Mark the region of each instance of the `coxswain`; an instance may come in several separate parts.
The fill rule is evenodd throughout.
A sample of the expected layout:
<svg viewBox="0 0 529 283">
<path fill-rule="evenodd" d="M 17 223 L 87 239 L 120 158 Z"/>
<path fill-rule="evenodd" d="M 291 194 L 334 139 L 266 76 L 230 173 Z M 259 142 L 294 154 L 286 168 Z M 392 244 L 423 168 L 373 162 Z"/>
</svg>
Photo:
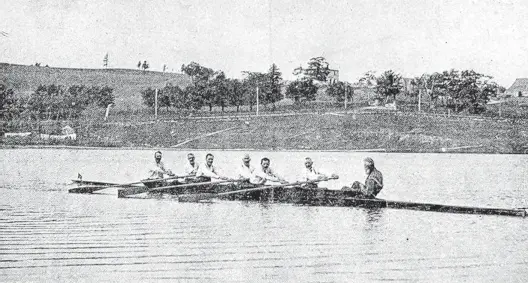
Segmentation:
<svg viewBox="0 0 529 283">
<path fill-rule="evenodd" d="M 257 184 L 272 185 L 276 185 L 285 184 L 289 182 L 287 181 L 278 174 L 270 167 L 270 159 L 266 157 L 265 157 L 261 159 L 261 165 L 259 169 L 257 169 L 255 175 L 256 179 L 255 183 Z"/>
<path fill-rule="evenodd" d="M 148 172 L 149 176 L 148 179 L 163 179 L 164 175 L 175 176 L 172 172 L 172 171 L 166 168 L 164 164 L 161 160 L 162 159 L 162 155 L 161 151 L 156 151 L 154 155 L 155 161 L 155 163 L 149 168 Z"/>
<path fill-rule="evenodd" d="M 200 166 L 199 167 L 196 174 L 197 179 L 199 179 L 201 183 L 202 182 L 210 182 L 211 180 L 212 179 L 229 180 L 230 178 L 223 176 L 219 173 L 219 169 L 213 165 L 214 157 L 210 152 L 206 156 L 206 163 Z"/>
<path fill-rule="evenodd" d="M 364 166 L 364 171 L 367 177 L 364 184 L 356 180 L 350 187 L 345 187 L 341 189 L 347 191 L 352 191 L 354 197 L 361 198 L 375 198 L 378 193 L 383 189 L 383 176 L 381 172 L 376 169 L 373 159 L 368 157 L 363 160 Z"/>
</svg>

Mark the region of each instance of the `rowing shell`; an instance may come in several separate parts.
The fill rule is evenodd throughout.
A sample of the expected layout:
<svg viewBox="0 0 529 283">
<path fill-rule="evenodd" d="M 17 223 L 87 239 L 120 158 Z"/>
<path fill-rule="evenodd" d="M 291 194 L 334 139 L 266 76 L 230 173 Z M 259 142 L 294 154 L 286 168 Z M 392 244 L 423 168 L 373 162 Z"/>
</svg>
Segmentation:
<svg viewBox="0 0 529 283">
<path fill-rule="evenodd" d="M 449 205 L 425 203 L 398 201 L 379 199 L 362 199 L 353 197 L 352 192 L 337 190 L 331 190 L 323 188 L 311 188 L 296 186 L 298 187 L 290 187 L 259 190 L 251 190 L 247 192 L 227 195 L 220 195 L 219 199 L 231 201 L 241 201 L 239 200 L 283 203 L 287 203 L 299 205 L 322 206 L 354 207 L 403 209 L 425 211 L 452 213 L 496 215 L 515 216 L 526 217 L 528 212 L 524 209 L 511 209 Z M 209 185 L 187 186 L 165 190 L 158 190 L 148 194 L 155 195 L 168 194 L 171 195 L 188 195 L 206 193 L 222 194 L 231 191 L 258 187 L 248 183 L 239 183 L 237 184 L 221 184 Z M 118 191 L 119 197 L 126 197 L 131 189 L 136 193 L 141 192 L 148 192 L 149 188 L 141 188 L 125 188 Z"/>
</svg>

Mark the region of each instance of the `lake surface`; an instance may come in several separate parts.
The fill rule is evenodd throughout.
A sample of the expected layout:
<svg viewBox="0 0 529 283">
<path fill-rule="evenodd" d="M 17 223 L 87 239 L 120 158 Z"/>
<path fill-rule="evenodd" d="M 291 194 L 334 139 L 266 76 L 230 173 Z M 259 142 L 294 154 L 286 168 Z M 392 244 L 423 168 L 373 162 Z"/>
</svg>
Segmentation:
<svg viewBox="0 0 529 283">
<path fill-rule="evenodd" d="M 145 177 L 145 169 L 152 160 L 154 151 L 139 150 L 0 149 L 0 282 L 85 281 L 91 282 L 160 281 L 330 282 L 403 281 L 452 282 L 528 282 L 527 218 L 452 214 L 386 209 L 319 207 L 216 201 L 212 203 L 182 203 L 169 199 L 118 199 L 113 188 L 96 195 L 67 194 L 71 179 L 81 173 L 84 179 L 120 182 L 132 182 Z M 272 160 L 272 167 L 293 181 L 302 169 L 305 156 L 312 157 L 317 167 L 340 175 L 340 179 L 326 184 L 332 190 L 357 180 L 363 180 L 362 157 L 371 156 L 384 175 L 385 187 L 379 196 L 385 199 L 510 208 L 527 207 L 527 155 L 421 154 L 324 152 L 250 152 L 255 167 L 264 155 Z M 234 175 L 244 152 L 234 151 L 213 151 L 215 162 L 228 175 Z M 163 158 L 167 166 L 179 173 L 186 159 L 186 151 L 166 151 Z M 195 151 L 197 158 L 203 160 L 206 152 Z"/>
</svg>

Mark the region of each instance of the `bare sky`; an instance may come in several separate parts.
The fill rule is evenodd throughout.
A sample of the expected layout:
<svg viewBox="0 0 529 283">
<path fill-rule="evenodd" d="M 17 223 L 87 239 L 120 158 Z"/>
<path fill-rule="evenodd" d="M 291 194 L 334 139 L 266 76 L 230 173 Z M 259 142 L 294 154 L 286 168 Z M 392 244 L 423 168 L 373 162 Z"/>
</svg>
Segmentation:
<svg viewBox="0 0 529 283">
<path fill-rule="evenodd" d="M 153 70 L 161 70 L 164 64 L 178 72 L 181 65 L 194 61 L 217 70 L 223 70 L 231 77 L 241 77 L 241 71 L 265 71 L 272 61 L 278 65 L 285 79 L 293 79 L 292 70 L 308 61 L 311 57 L 324 56 L 333 68 L 340 69 L 340 80 L 353 81 L 369 70 L 381 71 L 392 69 L 408 77 L 450 69 L 471 69 L 494 76 L 496 81 L 507 87 L 518 77 L 528 77 L 528 0 L 441 0 L 435 1 L 413 0 L 406 1 L 386 0 L 323 0 L 319 1 L 305 0 L 238 0 L 201 1 L 189 0 L 155 0 L 151 1 L 129 0 L 42 0 L 22 1 L 0 0 L 0 62 L 31 64 L 37 62 L 57 67 L 101 68 L 105 54 L 109 52 L 110 68 L 134 68 L 139 60 L 148 60 Z"/>
</svg>

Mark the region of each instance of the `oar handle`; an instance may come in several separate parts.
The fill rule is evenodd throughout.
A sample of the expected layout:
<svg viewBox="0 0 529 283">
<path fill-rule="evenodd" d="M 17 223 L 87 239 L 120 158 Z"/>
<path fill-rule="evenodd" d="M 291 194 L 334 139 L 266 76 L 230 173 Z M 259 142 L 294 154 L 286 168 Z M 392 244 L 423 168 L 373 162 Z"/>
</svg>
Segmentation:
<svg viewBox="0 0 529 283">
<path fill-rule="evenodd" d="M 314 180 L 302 181 L 284 184 L 266 186 L 254 188 L 245 189 L 233 191 L 219 193 L 215 195 L 219 196 L 232 194 L 239 193 L 254 191 L 261 190 L 272 189 L 285 187 L 289 187 L 301 185 L 309 183 L 315 183 L 323 181 L 328 181 L 334 179 L 339 179 L 337 178 L 326 178 L 324 179 L 318 180 Z"/>
<path fill-rule="evenodd" d="M 154 192 L 152 191 L 158 191 L 167 189 L 182 188 L 196 186 L 207 185 L 211 185 L 225 183 L 239 182 L 249 180 L 248 179 L 241 179 L 231 179 L 208 182 L 191 183 L 185 184 L 167 186 L 154 188 L 148 191 Z"/>
<path fill-rule="evenodd" d="M 174 176 L 166 178 L 158 179 L 149 179 L 143 180 L 136 183 L 150 183 L 162 181 L 174 179 L 185 178 L 189 177 L 193 177 L 193 175 L 187 175 L 183 176 Z"/>
<path fill-rule="evenodd" d="M 220 193 L 214 194 L 216 193 L 209 193 L 186 195 L 179 195 L 179 201 L 188 201 L 195 202 L 201 200 L 214 198 L 219 196 L 223 196 L 233 194 L 249 192 L 254 191 L 258 191 L 262 190 L 279 188 L 292 186 L 296 186 L 309 183 L 315 183 L 323 181 L 326 181 L 334 179 L 338 179 L 338 176 L 334 177 L 326 178 L 319 180 L 312 180 L 302 181 L 284 184 L 267 186 L 232 191 Z"/>
</svg>

